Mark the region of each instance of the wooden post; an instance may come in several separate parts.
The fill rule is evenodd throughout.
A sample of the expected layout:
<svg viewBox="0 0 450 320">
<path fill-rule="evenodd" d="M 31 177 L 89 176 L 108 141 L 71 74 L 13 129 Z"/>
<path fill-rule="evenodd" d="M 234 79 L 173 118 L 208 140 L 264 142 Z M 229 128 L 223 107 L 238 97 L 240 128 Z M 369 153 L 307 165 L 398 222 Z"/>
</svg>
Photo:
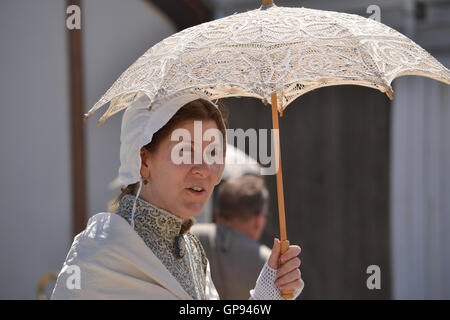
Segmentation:
<svg viewBox="0 0 450 320">
<path fill-rule="evenodd" d="M 74 237 L 86 227 L 87 214 L 86 203 L 85 151 L 83 118 L 84 110 L 83 69 L 82 31 L 81 29 L 68 30 L 68 38 L 70 97 L 71 148 L 72 162 L 72 232 Z M 74 5 L 81 7 L 81 0 L 67 0 L 67 6 Z"/>
<path fill-rule="evenodd" d="M 280 237 L 281 245 L 281 254 L 285 253 L 289 247 L 289 242 L 287 239 L 285 213 L 284 196 L 282 175 L 281 160 L 281 151 L 279 133 L 279 126 L 277 104 L 277 94 L 275 93 L 271 95 L 272 113 L 272 119 L 273 127 L 274 131 L 278 131 L 278 133 L 274 133 L 273 138 L 274 136 L 275 163 L 277 170 L 276 174 L 277 184 L 278 209 L 279 211 Z M 285 299 L 293 299 L 293 290 L 288 290 L 286 291 L 282 291 L 282 297 Z M 281 261 L 279 265 L 282 265 Z"/>
</svg>

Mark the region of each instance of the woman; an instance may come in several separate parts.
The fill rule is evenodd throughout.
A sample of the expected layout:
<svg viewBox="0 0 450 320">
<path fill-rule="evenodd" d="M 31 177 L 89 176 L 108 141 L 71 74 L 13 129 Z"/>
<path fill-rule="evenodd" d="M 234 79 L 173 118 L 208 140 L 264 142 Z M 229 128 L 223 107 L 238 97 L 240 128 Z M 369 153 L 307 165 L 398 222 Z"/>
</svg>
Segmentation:
<svg viewBox="0 0 450 320">
<path fill-rule="evenodd" d="M 189 230 L 211 194 L 215 185 L 219 183 L 224 167 L 223 161 L 226 150 L 226 126 L 220 108 L 210 101 L 186 94 L 173 97 L 154 106 L 148 111 L 148 100 L 145 95 L 125 111 L 122 122 L 119 178 L 126 186 L 116 201 L 117 207 L 116 213 L 105 212 L 97 214 L 90 219 L 86 229 L 76 236 L 59 276 L 52 295 L 52 299 L 219 299 L 218 295 L 211 278 L 208 261 L 200 242 Z M 262 270 L 254 289 L 250 291 L 250 299 L 281 299 L 280 289 L 294 289 L 294 298 L 304 289 L 299 269 L 300 261 L 297 257 L 300 252 L 299 246 L 291 246 L 281 258 L 286 263 L 278 269 L 280 242 L 275 238 L 271 257 Z"/>
</svg>

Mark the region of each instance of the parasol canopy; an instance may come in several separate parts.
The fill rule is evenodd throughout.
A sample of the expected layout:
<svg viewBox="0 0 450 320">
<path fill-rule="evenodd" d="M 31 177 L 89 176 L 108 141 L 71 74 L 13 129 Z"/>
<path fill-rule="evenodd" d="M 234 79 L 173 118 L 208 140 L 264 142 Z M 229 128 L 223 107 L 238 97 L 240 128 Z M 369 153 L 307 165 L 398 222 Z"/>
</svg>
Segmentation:
<svg viewBox="0 0 450 320">
<path fill-rule="evenodd" d="M 312 90 L 326 86 L 346 84 L 366 86 L 378 89 L 392 98 L 391 82 L 397 77 L 405 75 L 420 75 L 450 84 L 450 71 L 413 41 L 395 30 L 379 22 L 353 14 L 303 8 L 279 7 L 267 1 L 263 5 L 258 9 L 233 15 L 185 29 L 163 40 L 152 47 L 134 62 L 87 113 L 86 119 L 106 103 L 110 102 L 109 107 L 100 119 L 99 124 L 112 115 L 126 108 L 142 95 L 147 95 L 152 104 L 172 95 L 187 91 L 200 92 L 213 99 L 236 96 L 254 97 L 270 103 L 272 93 L 277 92 L 277 108 L 281 112 L 296 98 Z"/>
</svg>

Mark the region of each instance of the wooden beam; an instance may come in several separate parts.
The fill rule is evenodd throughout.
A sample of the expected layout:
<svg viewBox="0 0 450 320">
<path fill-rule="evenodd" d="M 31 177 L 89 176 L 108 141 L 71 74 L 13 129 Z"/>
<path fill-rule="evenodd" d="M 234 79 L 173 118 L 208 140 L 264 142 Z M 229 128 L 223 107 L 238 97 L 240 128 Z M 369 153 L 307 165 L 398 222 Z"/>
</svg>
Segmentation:
<svg viewBox="0 0 450 320">
<path fill-rule="evenodd" d="M 70 102 L 70 124 L 72 171 L 72 231 L 74 237 L 86 227 L 86 188 L 84 127 L 83 116 L 84 112 L 83 67 L 82 32 L 82 28 L 71 30 L 67 29 L 68 40 L 69 68 Z M 67 0 L 67 6 L 74 5 L 81 7 L 81 0 Z"/>
<path fill-rule="evenodd" d="M 143 0 L 159 8 L 174 23 L 178 30 L 180 30 L 212 20 L 214 16 L 214 12 L 204 1 L 198 0 Z"/>
</svg>

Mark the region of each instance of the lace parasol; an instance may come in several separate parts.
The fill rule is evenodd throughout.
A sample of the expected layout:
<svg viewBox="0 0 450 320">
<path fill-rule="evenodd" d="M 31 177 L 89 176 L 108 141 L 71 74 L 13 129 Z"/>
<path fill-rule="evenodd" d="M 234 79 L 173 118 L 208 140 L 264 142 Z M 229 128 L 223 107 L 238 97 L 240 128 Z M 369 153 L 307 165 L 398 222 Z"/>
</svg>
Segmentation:
<svg viewBox="0 0 450 320">
<path fill-rule="evenodd" d="M 204 94 L 213 99 L 235 96 L 245 96 L 254 97 L 270 103 L 271 95 L 276 91 L 278 111 L 282 112 L 294 99 L 307 92 L 321 87 L 344 84 L 359 85 L 375 88 L 385 93 L 392 99 L 393 92 L 390 84 L 394 78 L 404 75 L 418 75 L 431 78 L 450 84 L 450 72 L 427 52 L 418 45 L 397 31 L 377 21 L 352 14 L 303 8 L 279 7 L 273 4 L 262 5 L 259 9 L 233 15 L 185 29 L 161 41 L 147 51 L 126 70 L 85 116 L 89 117 L 98 109 L 110 101 L 109 107 L 99 121 L 99 125 L 110 116 L 126 108 L 145 93 L 152 104 L 172 95 L 188 91 Z"/>
</svg>

